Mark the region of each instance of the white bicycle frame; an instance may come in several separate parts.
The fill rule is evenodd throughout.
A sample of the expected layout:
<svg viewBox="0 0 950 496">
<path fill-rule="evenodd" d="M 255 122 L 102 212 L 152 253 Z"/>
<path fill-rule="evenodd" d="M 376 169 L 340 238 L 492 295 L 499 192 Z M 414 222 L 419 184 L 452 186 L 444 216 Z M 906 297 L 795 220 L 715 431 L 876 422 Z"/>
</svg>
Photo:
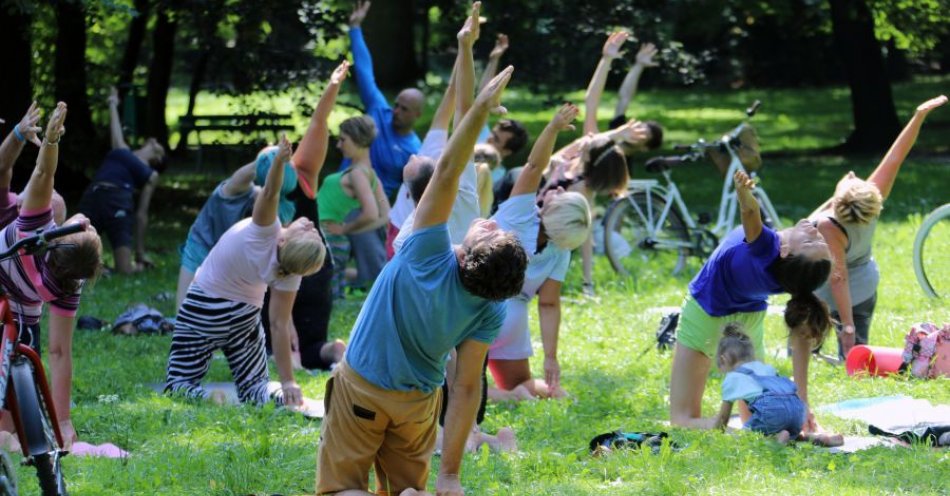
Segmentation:
<svg viewBox="0 0 950 496">
<path fill-rule="evenodd" d="M 675 183 L 671 178 L 670 170 L 666 169 L 661 172 L 665 180 L 665 185 L 654 179 L 642 180 L 629 180 L 628 185 L 628 193 L 644 192 L 647 198 L 646 211 L 634 201 L 628 202 L 649 227 L 649 238 L 655 241 L 658 249 L 669 249 L 679 247 L 691 248 L 695 242 L 660 240 L 656 235 L 667 218 L 674 204 L 691 233 L 699 227 L 689 211 Z M 744 170 L 753 180 L 757 174 L 745 170 L 735 150 L 729 145 L 730 135 L 725 135 L 719 140 L 730 155 L 730 164 L 724 179 L 716 223 L 708 229 L 719 239 L 729 232 L 737 225 L 738 203 L 734 188 L 733 176 L 737 170 Z M 764 188 L 758 186 L 752 191 L 764 212 L 770 217 L 775 228 L 781 229 L 780 221 Z M 654 194 L 658 195 L 665 205 L 662 212 L 654 213 L 652 198 Z M 731 135 L 737 134 L 745 124 L 741 124 Z"/>
</svg>

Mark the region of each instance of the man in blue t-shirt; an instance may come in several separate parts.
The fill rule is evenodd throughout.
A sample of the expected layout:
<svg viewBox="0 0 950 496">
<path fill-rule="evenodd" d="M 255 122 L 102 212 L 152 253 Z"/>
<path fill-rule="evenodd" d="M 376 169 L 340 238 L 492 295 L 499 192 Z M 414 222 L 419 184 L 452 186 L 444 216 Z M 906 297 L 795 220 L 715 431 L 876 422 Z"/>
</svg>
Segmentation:
<svg viewBox="0 0 950 496">
<path fill-rule="evenodd" d="M 355 77 L 361 99 L 366 108 L 366 114 L 372 117 L 376 123 L 377 135 L 370 147 L 370 159 L 388 197 L 392 200 L 402 182 L 402 170 L 411 155 L 417 153 L 421 146 L 421 141 L 413 129 L 415 122 L 421 115 L 425 101 L 423 93 L 415 88 L 406 88 L 399 93 L 392 108 L 377 86 L 374 75 L 372 58 L 363 36 L 361 25 L 370 7 L 370 1 L 358 3 L 350 17 L 350 28 L 349 32 Z M 346 159 L 341 166 L 343 170 L 350 165 Z"/>
<path fill-rule="evenodd" d="M 451 138 L 416 209 L 413 234 L 377 279 L 354 325 L 346 357 L 326 385 L 327 412 L 323 422 L 318 455 L 318 494 L 368 490 L 368 472 L 375 463 L 377 487 L 396 495 L 407 489 L 425 490 L 434 445 L 446 360 L 449 352 L 457 347 L 456 374 L 447 411 L 442 455 L 436 487 L 438 493 L 462 493 L 458 475 L 465 443 L 474 421 L 481 394 L 480 376 L 488 347 L 496 335 L 504 318 L 503 300 L 519 293 L 528 259 L 515 234 L 500 230 L 494 221 L 475 220 L 461 245 L 451 246 L 446 223 L 454 203 L 461 174 L 470 159 L 477 135 L 490 109 L 496 107 L 514 69 L 508 67 L 483 90 Z"/>
<path fill-rule="evenodd" d="M 132 151 L 125 141 L 118 112 L 119 99 L 116 89 L 112 87 L 108 101 L 110 116 L 110 132 L 112 147 L 80 201 L 79 211 L 88 217 L 97 230 L 108 235 L 114 254 L 117 272 L 127 274 L 140 271 L 152 263 L 146 256 L 144 239 L 147 226 L 150 200 L 158 181 L 158 172 L 154 169 L 162 164 L 165 154 L 164 148 L 153 138 L 149 138 L 141 148 Z M 137 208 L 133 197 L 135 189 L 140 191 Z M 133 231 L 134 235 L 135 263 L 132 259 Z"/>
</svg>

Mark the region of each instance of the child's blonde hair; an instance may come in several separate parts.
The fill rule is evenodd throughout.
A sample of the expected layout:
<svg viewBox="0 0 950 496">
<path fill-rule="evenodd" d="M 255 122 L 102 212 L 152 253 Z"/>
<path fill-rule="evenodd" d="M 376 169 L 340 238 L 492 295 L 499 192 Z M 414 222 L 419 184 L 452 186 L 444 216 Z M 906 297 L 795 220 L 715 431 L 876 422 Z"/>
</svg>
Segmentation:
<svg viewBox="0 0 950 496">
<path fill-rule="evenodd" d="M 867 181 L 855 180 L 850 183 L 846 189 L 835 195 L 834 200 L 834 210 L 836 218 L 842 222 L 856 224 L 867 224 L 879 215 L 882 209 L 883 199 L 879 189 L 873 184 Z"/>
<path fill-rule="evenodd" d="M 586 199 L 582 194 L 575 192 L 563 192 L 552 197 L 547 200 L 541 210 L 541 220 L 546 235 L 557 247 L 567 250 L 573 250 L 580 246 L 588 239 L 592 226 L 590 207 Z"/>
<path fill-rule="evenodd" d="M 326 248 L 317 232 L 312 232 L 288 238 L 278 251 L 278 259 L 281 275 L 307 275 L 315 272 L 322 267 L 326 253 Z"/>
<path fill-rule="evenodd" d="M 719 341 L 717 351 L 717 365 L 720 370 L 732 370 L 738 364 L 749 362 L 755 360 L 755 348 L 749 336 L 745 333 L 741 324 L 737 322 L 731 322 L 724 326 L 722 332 L 723 335 Z"/>
</svg>

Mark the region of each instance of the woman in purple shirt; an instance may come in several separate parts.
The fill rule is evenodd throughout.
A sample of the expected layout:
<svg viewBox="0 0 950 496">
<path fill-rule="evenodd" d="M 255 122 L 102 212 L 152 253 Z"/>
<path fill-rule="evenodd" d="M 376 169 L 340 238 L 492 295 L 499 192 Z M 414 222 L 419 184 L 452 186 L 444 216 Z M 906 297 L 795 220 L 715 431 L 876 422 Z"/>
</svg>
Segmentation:
<svg viewBox="0 0 950 496">
<path fill-rule="evenodd" d="M 673 362 L 670 390 L 670 414 L 673 425 L 697 428 L 715 428 L 715 423 L 703 418 L 701 409 L 706 380 L 724 323 L 741 322 L 755 346 L 757 359 L 762 359 L 764 354 L 764 321 L 768 295 L 789 293 L 792 297 L 786 305 L 784 319 L 790 333 L 794 374 L 799 396 L 807 407 L 807 367 L 811 349 L 823 340 L 831 324 L 828 307 L 812 293 L 827 280 L 831 269 L 830 254 L 827 244 L 813 223 L 804 220 L 792 227 L 777 232 L 763 225 L 758 204 L 751 192 L 755 185 L 744 172 L 738 171 L 734 178 L 741 211 L 742 226 L 728 234 L 689 286 L 690 294 L 683 306 Z M 806 433 L 817 429 L 809 408 L 804 426 Z M 748 410 L 740 409 L 744 416 L 748 416 Z"/>
</svg>

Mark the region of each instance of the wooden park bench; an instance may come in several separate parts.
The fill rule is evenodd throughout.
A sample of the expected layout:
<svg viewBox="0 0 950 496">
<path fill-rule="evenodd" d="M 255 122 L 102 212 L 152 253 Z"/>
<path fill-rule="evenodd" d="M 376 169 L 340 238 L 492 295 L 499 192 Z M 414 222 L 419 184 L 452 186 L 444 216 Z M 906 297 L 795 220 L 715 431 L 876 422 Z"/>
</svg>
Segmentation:
<svg viewBox="0 0 950 496">
<path fill-rule="evenodd" d="M 290 122 L 291 115 L 287 114 L 267 113 L 261 113 L 225 115 L 186 115 L 179 118 L 180 141 L 187 146 L 189 136 L 194 132 L 196 136 L 198 149 L 197 162 L 200 167 L 202 160 L 202 148 L 201 131 L 215 131 L 240 134 L 244 143 L 250 138 L 259 138 L 262 133 L 273 133 L 273 142 L 277 141 L 281 132 L 293 131 L 295 128 Z"/>
</svg>

